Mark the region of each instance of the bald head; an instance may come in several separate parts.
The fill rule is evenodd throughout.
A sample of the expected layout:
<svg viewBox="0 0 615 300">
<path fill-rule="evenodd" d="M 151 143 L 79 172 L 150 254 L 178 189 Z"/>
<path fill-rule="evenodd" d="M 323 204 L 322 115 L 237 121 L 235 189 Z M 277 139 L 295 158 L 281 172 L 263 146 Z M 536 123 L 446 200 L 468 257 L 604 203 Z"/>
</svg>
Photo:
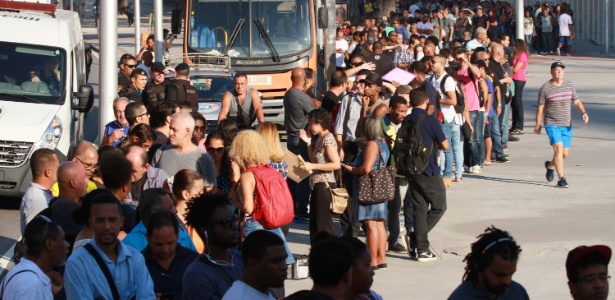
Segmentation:
<svg viewBox="0 0 615 300">
<path fill-rule="evenodd" d="M 295 82 L 297 80 L 305 80 L 305 73 L 304 69 L 300 67 L 295 67 L 291 72 L 291 81 Z"/>
<path fill-rule="evenodd" d="M 143 147 L 135 145 L 131 146 L 130 146 L 126 154 L 126 158 L 134 164 L 138 164 L 142 166 L 143 166 L 148 163 L 147 162 L 147 153 L 144 149 Z"/>
<path fill-rule="evenodd" d="M 494 60 L 499 61 L 504 55 L 504 50 L 502 45 L 496 43 L 492 43 L 491 50 L 490 48 L 491 56 Z"/>
<path fill-rule="evenodd" d="M 59 188 L 60 197 L 70 200 L 77 203 L 80 197 L 84 196 L 86 194 L 88 179 L 86 176 L 86 171 L 83 165 L 78 162 L 70 161 L 64 163 L 59 166 L 57 175 Z"/>
<path fill-rule="evenodd" d="M 98 163 L 98 154 L 97 150 L 93 144 L 87 141 L 78 144 L 75 148 L 74 155 L 72 160 L 78 162 L 82 163 L 86 171 L 86 177 L 90 178 L 95 170 Z"/>
</svg>

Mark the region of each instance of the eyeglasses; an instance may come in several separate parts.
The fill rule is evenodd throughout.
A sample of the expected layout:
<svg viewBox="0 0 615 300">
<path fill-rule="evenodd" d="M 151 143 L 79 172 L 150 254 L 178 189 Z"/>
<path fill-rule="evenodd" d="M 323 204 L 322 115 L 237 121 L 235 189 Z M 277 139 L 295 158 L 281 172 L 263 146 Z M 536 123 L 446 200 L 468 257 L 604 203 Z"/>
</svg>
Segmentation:
<svg viewBox="0 0 615 300">
<path fill-rule="evenodd" d="M 238 215 L 233 215 L 232 217 L 228 217 L 216 222 L 211 223 L 214 224 L 216 224 L 221 226 L 227 229 L 231 229 L 232 225 L 236 224 L 239 222 L 239 218 Z"/>
<path fill-rule="evenodd" d="M 83 165 L 85 169 L 95 169 L 97 168 L 97 164 L 89 164 L 84 162 L 80 159 L 77 157 L 73 157 L 77 160 Z"/>
<path fill-rule="evenodd" d="M 136 64 L 132 65 L 125 64 L 125 66 L 129 68 L 134 68 L 132 69 L 136 68 L 137 65 Z"/>
<path fill-rule="evenodd" d="M 216 153 L 216 154 L 220 154 L 224 153 L 225 147 L 213 148 L 215 147 L 206 147 L 206 151 L 211 154 Z"/>
<path fill-rule="evenodd" d="M 45 221 L 46 223 L 43 236 L 43 240 L 45 240 L 47 237 L 47 230 L 50 223 L 52 223 L 51 219 L 43 215 L 39 215 L 39 217 Z"/>
<path fill-rule="evenodd" d="M 356 66 L 360 66 L 364 64 L 364 62 L 360 61 L 356 62 L 351 62 L 351 65 Z"/>
<path fill-rule="evenodd" d="M 146 115 L 149 116 L 149 114 L 146 110 L 146 112 L 139 115 L 136 117 L 142 117 Z"/>
<path fill-rule="evenodd" d="M 589 275 L 578 279 L 579 282 L 584 282 L 582 283 L 590 284 L 594 282 L 597 279 L 602 282 L 609 281 L 611 277 L 610 275 L 604 274 L 601 274 L 597 275 Z"/>
</svg>

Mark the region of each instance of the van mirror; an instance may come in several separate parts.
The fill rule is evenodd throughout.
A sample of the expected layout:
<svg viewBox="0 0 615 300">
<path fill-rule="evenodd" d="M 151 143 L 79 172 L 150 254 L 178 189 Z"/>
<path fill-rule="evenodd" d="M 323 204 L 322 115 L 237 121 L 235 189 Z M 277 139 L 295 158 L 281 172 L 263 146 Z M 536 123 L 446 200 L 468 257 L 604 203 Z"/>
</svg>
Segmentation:
<svg viewBox="0 0 615 300">
<path fill-rule="evenodd" d="M 78 92 L 74 92 L 73 95 L 75 98 L 72 105 L 72 109 L 76 110 L 80 112 L 84 113 L 90 110 L 93 106 L 94 98 L 93 87 L 90 85 L 81 85 Z"/>
</svg>

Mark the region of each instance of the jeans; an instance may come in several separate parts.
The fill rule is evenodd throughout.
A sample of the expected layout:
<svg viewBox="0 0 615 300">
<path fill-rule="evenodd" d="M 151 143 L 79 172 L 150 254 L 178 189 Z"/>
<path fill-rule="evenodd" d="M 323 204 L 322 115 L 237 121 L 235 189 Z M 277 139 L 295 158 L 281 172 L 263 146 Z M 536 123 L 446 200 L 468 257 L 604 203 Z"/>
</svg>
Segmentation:
<svg viewBox="0 0 615 300">
<path fill-rule="evenodd" d="M 526 44 L 528 48 L 529 49 L 531 50 L 533 46 L 533 34 L 528 34 L 530 35 L 524 35 L 524 37 Z"/>
<path fill-rule="evenodd" d="M 524 126 L 524 113 L 522 97 L 523 90 L 526 83 L 526 81 L 522 81 L 514 80 L 515 88 L 515 94 L 512 99 L 510 104 L 512 109 L 512 130 L 516 129 L 523 130 Z"/>
<path fill-rule="evenodd" d="M 412 244 L 418 249 L 418 253 L 429 250 L 429 245 L 428 234 L 440 220 L 447 208 L 446 201 L 446 189 L 440 176 L 434 176 L 416 175 L 408 178 L 413 207 L 413 223 L 414 231 Z"/>
<path fill-rule="evenodd" d="M 491 129 L 492 149 L 492 153 L 496 154 L 496 158 L 500 158 L 504 156 L 499 122 L 499 118 L 496 113 L 496 115 L 489 117 L 489 125 Z"/>
<path fill-rule="evenodd" d="M 509 127 L 509 122 L 510 104 L 504 104 L 503 102 L 502 112 L 499 117 L 500 128 L 501 136 L 501 143 L 506 146 L 506 149 L 508 147 Z"/>
<path fill-rule="evenodd" d="M 298 183 L 297 183 L 290 179 L 287 179 L 288 186 L 294 201 L 295 215 L 303 217 L 307 216 L 309 202 L 309 198 L 311 191 L 309 184 L 309 180 L 307 178 Z M 292 153 L 300 155 L 308 162 L 309 158 L 307 147 L 305 143 L 301 141 L 291 141 L 290 138 L 287 142 L 287 149 Z"/>
<path fill-rule="evenodd" d="M 463 149 L 464 143 L 461 134 L 461 126 L 452 122 L 441 125 L 446 137 L 450 141 L 450 146 L 448 150 L 440 150 L 440 160 L 441 176 L 451 178 L 453 158 L 455 162 L 455 178 L 462 178 L 463 170 Z"/>
<path fill-rule="evenodd" d="M 554 43 L 553 41 L 554 37 L 553 32 L 542 32 L 541 38 L 542 40 L 543 50 L 548 52 L 553 51 L 554 47 Z"/>
<path fill-rule="evenodd" d="M 266 230 L 271 232 L 277 235 L 284 241 L 284 245 L 287 253 L 286 263 L 287 265 L 291 264 L 295 262 L 293 255 L 289 248 L 284 235 L 280 228 L 269 229 L 265 229 L 260 223 L 252 219 L 245 221 L 243 229 L 243 234 L 244 238 L 248 236 L 251 233 L 258 230 Z"/>
<path fill-rule="evenodd" d="M 396 177 L 395 180 L 395 195 L 393 200 L 387 203 L 388 214 L 387 219 L 387 228 L 389 233 L 388 240 L 389 245 L 393 245 L 397 242 L 400 234 L 400 224 L 399 215 L 401 210 L 402 200 L 404 205 L 408 205 L 406 199 L 410 197 L 408 186 L 408 181 L 406 178 Z M 412 227 L 412 217 L 410 216 L 409 220 L 406 216 L 407 207 L 405 207 L 404 212 L 404 218 L 406 223 L 410 220 L 410 225 L 404 225 L 407 227 Z M 412 206 L 410 202 L 410 210 Z"/>
<path fill-rule="evenodd" d="M 474 166 L 482 164 L 481 157 L 482 157 L 480 152 L 481 146 L 484 142 L 485 113 L 480 111 L 470 111 L 470 121 L 474 129 L 471 135 L 470 142 L 469 140 L 470 160 L 468 166 Z"/>
</svg>

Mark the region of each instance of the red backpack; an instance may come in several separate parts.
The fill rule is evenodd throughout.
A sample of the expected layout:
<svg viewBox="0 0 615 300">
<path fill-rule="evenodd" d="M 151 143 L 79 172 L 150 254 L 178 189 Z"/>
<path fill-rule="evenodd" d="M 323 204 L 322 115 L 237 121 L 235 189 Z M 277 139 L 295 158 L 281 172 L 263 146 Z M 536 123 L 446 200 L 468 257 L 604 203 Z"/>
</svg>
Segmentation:
<svg viewBox="0 0 615 300">
<path fill-rule="evenodd" d="M 271 229 L 287 225 L 294 219 L 294 204 L 291 193 L 285 180 L 281 174 L 276 170 L 265 164 L 258 165 L 260 166 L 248 168 L 246 171 L 250 171 L 254 174 L 256 183 L 255 188 L 255 200 L 254 209 L 252 215 L 254 219 L 267 229 Z"/>
</svg>

